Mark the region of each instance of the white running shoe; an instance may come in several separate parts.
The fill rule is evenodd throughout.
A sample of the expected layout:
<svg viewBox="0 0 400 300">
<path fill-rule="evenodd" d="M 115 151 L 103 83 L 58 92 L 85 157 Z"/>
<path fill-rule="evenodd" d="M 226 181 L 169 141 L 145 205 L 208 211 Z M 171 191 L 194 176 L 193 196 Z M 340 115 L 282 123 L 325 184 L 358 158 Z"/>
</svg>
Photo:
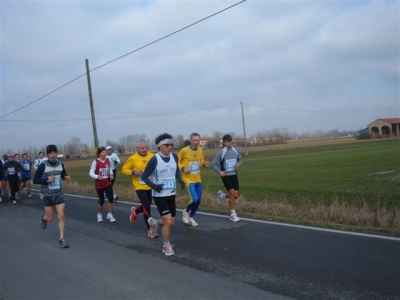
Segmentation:
<svg viewBox="0 0 400 300">
<path fill-rule="evenodd" d="M 2 197 L 0 195 L 0 204 L 2 201 Z"/>
<path fill-rule="evenodd" d="M 238 214 L 231 214 L 230 219 L 232 222 L 239 222 L 240 220 L 240 218 L 236 215 Z"/>
<path fill-rule="evenodd" d="M 32 198 L 32 196 L 29 192 L 28 197 L 28 198 Z"/>
<path fill-rule="evenodd" d="M 197 227 L 199 224 L 192 218 L 189 219 L 190 226 Z"/>
<path fill-rule="evenodd" d="M 218 194 L 217 200 L 218 204 L 223 204 L 221 203 L 225 200 L 226 196 L 225 193 L 224 193 L 220 190 L 219 189 Z"/>
<path fill-rule="evenodd" d="M 163 246 L 163 248 L 162 252 L 167 256 L 171 256 L 175 254 L 173 249 L 172 249 L 174 245 L 172 244 L 170 244 L 166 246 Z"/>
<path fill-rule="evenodd" d="M 189 223 L 189 212 L 186 212 L 184 209 L 183 212 L 182 220 L 185 224 L 189 225 L 190 221 Z"/>
<path fill-rule="evenodd" d="M 148 222 L 148 223 L 150 226 L 150 230 L 154 231 L 155 230 L 159 227 L 158 226 L 157 220 L 152 217 L 149 217 Z"/>
<path fill-rule="evenodd" d="M 116 222 L 116 219 L 114 218 L 112 213 L 108 213 L 107 215 L 107 219 L 112 223 Z"/>
<path fill-rule="evenodd" d="M 17 201 L 15 200 L 13 200 L 13 205 L 17 205 Z"/>
<path fill-rule="evenodd" d="M 102 214 L 98 213 L 97 216 L 97 222 L 103 222 Z"/>
</svg>

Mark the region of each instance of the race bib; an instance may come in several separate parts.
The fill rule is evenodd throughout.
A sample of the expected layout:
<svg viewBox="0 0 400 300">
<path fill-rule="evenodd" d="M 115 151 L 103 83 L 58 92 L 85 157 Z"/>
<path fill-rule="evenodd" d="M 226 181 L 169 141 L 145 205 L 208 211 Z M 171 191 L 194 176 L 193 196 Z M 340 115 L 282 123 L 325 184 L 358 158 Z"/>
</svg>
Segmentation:
<svg viewBox="0 0 400 300">
<path fill-rule="evenodd" d="M 104 177 L 109 177 L 110 173 L 110 169 L 108 167 L 106 168 L 100 168 L 99 171 L 99 175 L 103 176 Z"/>
<path fill-rule="evenodd" d="M 14 175 L 15 173 L 15 168 L 11 167 L 7 169 L 8 173 L 8 175 Z"/>
<path fill-rule="evenodd" d="M 190 162 L 189 166 L 190 170 L 190 174 L 196 174 L 200 172 L 200 162 L 198 161 L 194 162 Z"/>
<path fill-rule="evenodd" d="M 176 182 L 174 177 L 170 177 L 172 178 L 166 178 L 162 179 L 161 184 L 164 184 L 162 192 L 169 192 L 175 190 L 176 190 Z"/>
<path fill-rule="evenodd" d="M 28 163 L 24 164 L 24 170 L 30 170 L 30 165 L 31 164 Z"/>
<path fill-rule="evenodd" d="M 61 187 L 61 175 L 55 175 L 54 178 L 55 176 L 55 181 L 53 182 L 48 183 L 48 189 L 52 190 L 56 189 L 60 189 Z"/>
<path fill-rule="evenodd" d="M 235 169 L 236 159 L 227 159 L 225 162 L 225 171 L 234 171 Z"/>
</svg>

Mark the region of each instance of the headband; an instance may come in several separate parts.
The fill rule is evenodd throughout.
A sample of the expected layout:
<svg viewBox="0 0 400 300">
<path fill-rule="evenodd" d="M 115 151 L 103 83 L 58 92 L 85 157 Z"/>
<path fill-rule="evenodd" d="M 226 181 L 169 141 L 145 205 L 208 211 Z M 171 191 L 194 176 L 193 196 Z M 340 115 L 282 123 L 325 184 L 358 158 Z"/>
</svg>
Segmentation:
<svg viewBox="0 0 400 300">
<path fill-rule="evenodd" d="M 173 144 L 173 143 L 172 139 L 165 139 L 161 141 L 157 144 L 157 147 L 159 147 L 165 144 Z"/>
</svg>

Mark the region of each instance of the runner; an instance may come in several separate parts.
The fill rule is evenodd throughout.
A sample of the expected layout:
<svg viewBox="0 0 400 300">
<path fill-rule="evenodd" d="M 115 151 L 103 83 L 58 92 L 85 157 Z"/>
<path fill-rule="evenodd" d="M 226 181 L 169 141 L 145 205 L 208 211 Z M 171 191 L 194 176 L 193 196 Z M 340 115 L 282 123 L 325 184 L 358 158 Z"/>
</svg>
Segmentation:
<svg viewBox="0 0 400 300">
<path fill-rule="evenodd" d="M 46 149 L 47 157 L 48 159 L 42 162 L 35 173 L 33 181 L 36 184 L 41 184 L 41 191 L 43 195 L 43 203 L 45 212 L 41 219 L 41 227 L 46 230 L 47 226 L 47 223 L 53 221 L 53 205 L 56 209 L 58 218 L 59 238 L 59 246 L 62 248 L 67 248 L 69 247 L 64 237 L 65 225 L 65 206 L 64 195 L 62 189 L 62 179 L 68 181 L 72 179 L 66 172 L 64 165 L 57 157 L 57 147 L 54 145 L 48 145 Z"/>
<path fill-rule="evenodd" d="M 240 220 L 236 214 L 235 205 L 235 201 L 239 195 L 239 183 L 237 173 L 237 169 L 241 167 L 242 162 L 241 157 L 239 150 L 233 147 L 233 140 L 231 135 L 227 134 L 223 136 L 223 149 L 219 151 L 215 157 L 212 162 L 212 167 L 214 171 L 218 173 L 221 177 L 223 183 L 227 191 L 227 195 L 221 191 L 218 191 L 218 201 L 219 205 L 226 197 L 228 195 L 229 199 L 229 205 L 231 213 L 230 216 L 230 220 L 234 222 L 239 222 Z M 219 163 L 220 169 L 218 166 Z"/>
<path fill-rule="evenodd" d="M 12 200 L 14 206 L 15 205 L 17 204 L 16 198 L 17 192 L 18 192 L 20 188 L 19 183 L 19 174 L 23 169 L 19 162 L 15 161 L 13 155 L 10 155 L 5 165 L 4 169 L 7 174 L 8 182 L 10 189 L 10 195 L 9 199 Z"/>
<path fill-rule="evenodd" d="M 22 155 L 22 159 L 21 164 L 23 168 L 22 176 L 22 180 L 21 193 L 24 187 L 27 188 L 27 194 L 28 198 L 32 198 L 31 193 L 30 195 L 31 188 L 31 184 L 32 174 L 31 169 L 32 171 L 32 162 L 28 159 L 28 155 L 27 153 L 23 153 Z"/>
<path fill-rule="evenodd" d="M 182 189 L 186 186 L 182 180 L 178 165 L 178 158 L 176 154 L 171 152 L 174 145 L 170 134 L 165 133 L 158 136 L 155 140 L 159 152 L 150 159 L 141 177 L 144 182 L 152 188 L 152 193 L 153 199 L 161 216 L 161 219 L 156 220 L 151 217 L 148 220 L 151 230 L 155 230 L 158 225 L 163 225 L 162 233 L 164 245 L 163 246 L 162 251 L 167 257 L 175 254 L 173 246 L 170 242 L 171 230 L 175 223 L 176 207 L 175 199 L 176 191 L 176 183 L 178 182 Z M 153 175 L 154 182 L 149 179 Z"/>
<path fill-rule="evenodd" d="M 111 181 L 113 186 L 116 179 L 117 172 L 116 169 L 117 164 L 121 163 L 120 162 L 120 160 L 117 154 L 113 152 L 112 146 L 108 145 L 110 146 L 106 146 L 107 153 L 107 157 L 110 161 L 112 166 L 112 170 L 114 177 Z M 118 200 L 118 196 L 114 194 L 113 197 L 114 197 L 114 201 L 116 201 Z"/>
<path fill-rule="evenodd" d="M 193 219 L 198 209 L 202 199 L 202 187 L 200 169 L 209 166 L 208 160 L 204 159 L 203 151 L 201 147 L 199 147 L 200 141 L 200 136 L 197 132 L 190 135 L 190 144 L 182 149 L 178 154 L 178 161 L 179 167 L 182 173 L 182 178 L 188 188 L 189 200 L 186 209 L 183 210 L 183 215 L 182 219 L 185 224 L 196 227 L 199 224 Z"/>
<path fill-rule="evenodd" d="M 97 222 L 103 222 L 102 213 L 104 203 L 106 194 L 108 201 L 108 211 L 107 218 L 110 222 L 114 223 L 116 220 L 113 215 L 113 190 L 112 181 L 114 177 L 112 172 L 110 160 L 106 157 L 107 155 L 106 149 L 103 147 L 99 147 L 97 150 L 97 154 L 98 158 L 93 161 L 90 169 L 89 176 L 95 179 L 95 188 L 99 198 L 97 208 Z"/>
<path fill-rule="evenodd" d="M 134 207 L 131 208 L 131 213 L 130 220 L 133 224 L 136 221 L 137 217 L 140 213 L 143 213 L 143 218 L 147 229 L 147 233 L 148 237 L 153 238 L 158 237 L 157 228 L 150 229 L 150 224 L 149 226 L 148 220 L 151 216 L 152 190 L 147 184 L 140 179 L 140 177 L 144 170 L 146 166 L 148 161 L 155 155 L 148 151 L 148 145 L 146 141 L 142 140 L 137 143 L 136 148 L 137 152 L 131 156 L 127 160 L 122 167 L 122 173 L 127 176 L 131 176 L 132 184 L 139 199 L 142 204 L 136 208 Z"/>
</svg>

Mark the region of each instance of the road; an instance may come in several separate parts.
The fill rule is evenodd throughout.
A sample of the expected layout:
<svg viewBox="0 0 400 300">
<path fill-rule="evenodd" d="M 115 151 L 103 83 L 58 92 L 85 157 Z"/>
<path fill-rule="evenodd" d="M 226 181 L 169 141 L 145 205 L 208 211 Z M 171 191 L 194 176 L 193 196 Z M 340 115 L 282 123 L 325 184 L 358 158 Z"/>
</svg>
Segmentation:
<svg viewBox="0 0 400 300">
<path fill-rule="evenodd" d="M 196 220 L 201 226 L 195 228 L 186 226 L 181 221 L 181 210 L 172 234 L 175 256 L 167 257 L 161 253 L 162 239 L 148 239 L 141 215 L 135 224 L 129 223 L 130 203 L 118 200 L 114 208 L 115 223 L 96 223 L 96 198 L 66 195 L 66 238 L 71 248 L 64 249 L 58 248 L 58 233 L 57 222 L 50 223 L 45 231 L 39 226 L 43 208 L 36 192 L 33 199 L 21 199 L 15 207 L 8 199 L 0 203 L 0 264 L 0 300 L 35 299 L 209 299 L 345 299 L 400 299 L 400 239 L 347 233 L 245 219 L 238 223 L 231 223 L 227 216 L 198 213 Z M 153 215 L 158 216 L 156 209 L 152 208 Z"/>
</svg>

